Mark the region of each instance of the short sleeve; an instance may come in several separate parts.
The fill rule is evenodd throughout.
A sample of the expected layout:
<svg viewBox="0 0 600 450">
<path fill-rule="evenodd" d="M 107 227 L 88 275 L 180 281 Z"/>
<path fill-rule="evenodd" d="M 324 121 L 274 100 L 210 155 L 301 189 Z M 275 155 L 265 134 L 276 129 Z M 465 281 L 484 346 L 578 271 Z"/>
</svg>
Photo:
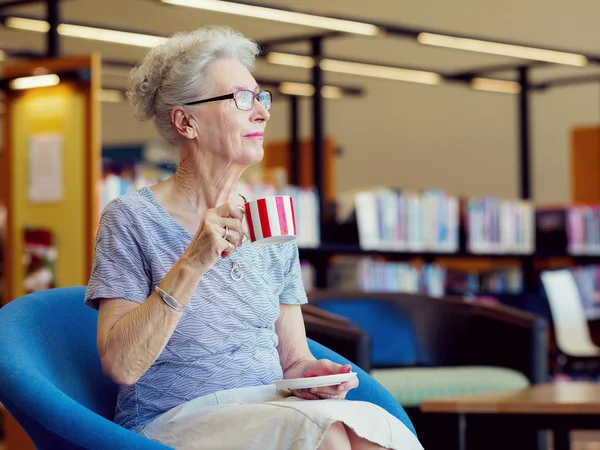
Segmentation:
<svg viewBox="0 0 600 450">
<path fill-rule="evenodd" d="M 306 293 L 303 282 L 299 257 L 299 253 L 296 241 L 291 241 L 293 242 L 285 244 L 288 264 L 284 278 L 284 287 L 282 292 L 280 295 L 280 304 L 304 304 L 308 302 Z"/>
<path fill-rule="evenodd" d="M 151 278 L 149 268 L 144 251 L 143 234 L 138 226 L 131 221 L 133 214 L 120 204 L 117 200 L 108 205 L 102 214 L 97 234 L 92 269 L 85 296 L 85 304 L 95 309 L 99 307 L 99 299 L 108 298 L 121 298 L 133 301 L 137 303 L 143 303 L 150 294 L 151 284 Z"/>
</svg>

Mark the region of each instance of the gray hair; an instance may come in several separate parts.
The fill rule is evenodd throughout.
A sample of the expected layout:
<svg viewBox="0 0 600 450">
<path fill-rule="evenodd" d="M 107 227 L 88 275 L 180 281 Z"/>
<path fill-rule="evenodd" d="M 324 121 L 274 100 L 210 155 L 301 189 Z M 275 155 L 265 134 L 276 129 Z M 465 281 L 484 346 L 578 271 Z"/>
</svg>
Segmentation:
<svg viewBox="0 0 600 450">
<path fill-rule="evenodd" d="M 230 28 L 219 26 L 203 28 L 187 33 L 177 33 L 160 45 L 149 51 L 139 65 L 131 70 L 127 95 L 135 110 L 135 117 L 141 121 L 148 121 L 153 118 L 159 134 L 171 145 L 177 147 L 179 136 L 170 123 L 170 110 L 174 106 L 198 99 L 198 95 L 202 95 L 207 92 L 210 86 L 206 79 L 207 71 L 212 63 L 221 59 L 233 59 L 239 61 L 249 70 L 253 70 L 256 57 L 260 50 L 256 43 Z"/>
</svg>

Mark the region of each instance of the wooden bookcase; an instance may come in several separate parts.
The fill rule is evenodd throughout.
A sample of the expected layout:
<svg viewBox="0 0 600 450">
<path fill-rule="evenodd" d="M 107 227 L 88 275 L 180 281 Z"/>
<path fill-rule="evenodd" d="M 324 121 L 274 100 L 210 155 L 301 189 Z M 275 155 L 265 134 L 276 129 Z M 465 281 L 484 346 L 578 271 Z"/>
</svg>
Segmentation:
<svg viewBox="0 0 600 450">
<path fill-rule="evenodd" d="M 99 89 L 101 61 L 98 54 L 55 59 L 18 61 L 4 64 L 2 76 L 4 80 L 40 74 L 57 74 L 60 78 L 59 85 L 23 90 L 6 90 L 3 145 L 0 155 L 0 203 L 7 211 L 2 247 L 4 252 L 4 284 L 2 304 L 24 295 L 25 268 L 22 261 L 24 252 L 24 228 L 29 227 L 42 227 L 51 231 L 57 251 L 56 278 L 58 286 L 85 285 L 88 280 L 92 262 L 95 234 L 97 229 L 101 154 Z M 59 150 L 54 149 L 54 161 L 60 169 L 47 176 L 55 177 L 52 183 L 63 193 L 47 201 L 32 200 L 31 191 L 34 155 L 43 155 L 44 148 L 39 146 L 33 154 L 32 137 L 53 136 L 60 141 Z"/>
</svg>

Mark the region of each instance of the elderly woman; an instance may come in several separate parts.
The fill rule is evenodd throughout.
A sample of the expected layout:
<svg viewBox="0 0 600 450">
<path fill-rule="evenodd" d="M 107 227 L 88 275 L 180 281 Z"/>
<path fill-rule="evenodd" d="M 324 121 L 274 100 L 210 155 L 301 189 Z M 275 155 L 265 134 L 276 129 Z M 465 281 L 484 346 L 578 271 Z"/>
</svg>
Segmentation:
<svg viewBox="0 0 600 450">
<path fill-rule="evenodd" d="M 246 168 L 262 160 L 264 131 L 270 116 L 271 94 L 259 88 L 250 71 L 259 50 L 256 44 L 230 29 L 214 27 L 176 35 L 149 52 L 138 67 L 132 70 L 128 95 L 140 120 L 153 120 L 161 136 L 179 153 L 177 172 L 167 180 L 114 200 L 103 211 L 97 236 L 93 269 L 86 294 L 86 304 L 99 310 L 97 344 L 104 372 L 120 386 L 115 416 L 116 423 L 175 448 L 230 449 L 423 449 L 417 439 L 402 423 L 381 408 L 370 403 L 343 400 L 347 392 L 358 385 L 356 378 L 341 385 L 290 392 L 276 389 L 274 380 L 350 372 L 351 367 L 315 359 L 308 349 L 300 305 L 306 302 L 295 241 L 258 247 L 245 240 L 242 197 L 235 192 L 236 184 Z"/>
</svg>

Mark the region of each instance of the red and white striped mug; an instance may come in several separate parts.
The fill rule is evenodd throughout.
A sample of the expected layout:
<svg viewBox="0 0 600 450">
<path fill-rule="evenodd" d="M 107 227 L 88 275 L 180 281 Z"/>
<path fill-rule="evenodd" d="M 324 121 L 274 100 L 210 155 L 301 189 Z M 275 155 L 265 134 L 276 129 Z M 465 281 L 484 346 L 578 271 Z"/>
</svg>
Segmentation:
<svg viewBox="0 0 600 450">
<path fill-rule="evenodd" d="M 275 244 L 290 241 L 296 238 L 296 227 L 294 210 L 292 197 L 280 195 L 263 198 L 247 202 L 244 206 L 245 210 L 245 215 L 249 230 L 249 235 L 251 242 L 257 245 L 262 245 Z"/>
</svg>

